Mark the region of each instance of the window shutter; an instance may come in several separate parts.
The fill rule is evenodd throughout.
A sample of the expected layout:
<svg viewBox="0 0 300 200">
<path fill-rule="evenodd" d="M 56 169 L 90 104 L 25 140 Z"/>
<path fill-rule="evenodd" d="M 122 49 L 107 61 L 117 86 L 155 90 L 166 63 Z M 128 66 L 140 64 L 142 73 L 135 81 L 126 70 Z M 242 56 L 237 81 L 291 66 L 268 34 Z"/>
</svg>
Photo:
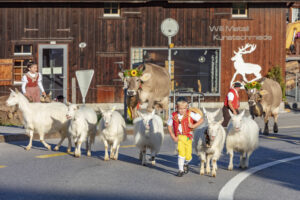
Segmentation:
<svg viewBox="0 0 300 200">
<path fill-rule="evenodd" d="M 0 85 L 12 85 L 13 81 L 13 59 L 0 59 Z"/>
</svg>

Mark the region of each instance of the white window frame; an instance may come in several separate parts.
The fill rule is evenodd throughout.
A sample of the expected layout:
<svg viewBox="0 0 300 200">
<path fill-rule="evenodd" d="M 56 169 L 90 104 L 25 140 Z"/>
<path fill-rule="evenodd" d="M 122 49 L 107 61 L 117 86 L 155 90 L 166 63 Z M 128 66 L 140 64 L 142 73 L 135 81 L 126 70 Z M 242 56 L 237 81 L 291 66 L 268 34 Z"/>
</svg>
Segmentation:
<svg viewBox="0 0 300 200">
<path fill-rule="evenodd" d="M 232 6 L 231 12 L 232 18 L 248 18 L 248 4 L 246 3 L 233 3 Z M 233 10 L 235 7 L 235 5 L 243 5 L 241 4 L 245 5 L 245 14 L 233 14 Z M 240 8 L 237 9 L 240 10 Z"/>
<path fill-rule="evenodd" d="M 120 3 L 115 3 L 112 2 L 108 3 L 104 3 L 103 10 L 103 16 L 106 17 L 120 17 Z M 104 13 L 106 7 L 107 8 L 106 6 L 105 8 L 105 4 L 110 4 L 110 5 L 109 9 L 112 10 L 113 9 L 112 4 L 118 4 L 118 13 L 117 14 L 109 13 Z"/>
<path fill-rule="evenodd" d="M 16 45 L 20 45 L 22 50 L 21 49 L 22 52 L 18 53 L 14 52 L 14 56 L 31 56 L 33 51 L 33 45 L 31 44 L 15 44 L 14 46 L 14 50 Z M 31 50 L 30 51 L 32 52 L 23 52 L 24 47 L 24 45 L 30 45 Z"/>
</svg>

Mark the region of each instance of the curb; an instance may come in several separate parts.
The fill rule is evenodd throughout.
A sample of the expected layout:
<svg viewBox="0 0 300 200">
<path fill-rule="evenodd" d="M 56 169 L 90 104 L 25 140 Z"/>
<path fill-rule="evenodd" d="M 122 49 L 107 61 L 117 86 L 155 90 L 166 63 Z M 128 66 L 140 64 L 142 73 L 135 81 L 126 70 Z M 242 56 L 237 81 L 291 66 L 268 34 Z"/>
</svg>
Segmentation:
<svg viewBox="0 0 300 200">
<path fill-rule="evenodd" d="M 0 133 L 0 143 L 6 143 L 20 141 L 27 141 L 29 140 L 29 136 L 28 135 L 24 133 L 25 134 L 6 134 L 4 135 Z M 52 134 L 47 134 L 45 135 L 45 139 L 55 139 L 60 138 L 60 134 L 59 133 L 56 133 Z M 133 128 L 128 128 L 130 129 L 126 129 L 126 134 L 129 135 L 133 135 L 134 133 L 134 132 Z M 36 132 L 33 137 L 33 140 L 39 140 L 39 136 Z M 168 134 L 167 129 L 168 128 L 164 128 L 165 135 L 167 132 Z"/>
</svg>

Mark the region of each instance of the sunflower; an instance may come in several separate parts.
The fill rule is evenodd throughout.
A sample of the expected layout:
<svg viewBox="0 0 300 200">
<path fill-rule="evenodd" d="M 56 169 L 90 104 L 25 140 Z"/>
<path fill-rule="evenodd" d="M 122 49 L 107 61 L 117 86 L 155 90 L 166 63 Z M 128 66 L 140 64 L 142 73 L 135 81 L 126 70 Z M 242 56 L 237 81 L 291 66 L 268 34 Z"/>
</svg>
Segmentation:
<svg viewBox="0 0 300 200">
<path fill-rule="evenodd" d="M 133 69 L 133 71 L 132 69 L 130 73 L 132 77 L 138 76 L 136 75 L 138 74 L 137 70 Z"/>
<path fill-rule="evenodd" d="M 253 87 L 258 83 L 255 81 L 254 81 L 251 83 Z"/>
</svg>

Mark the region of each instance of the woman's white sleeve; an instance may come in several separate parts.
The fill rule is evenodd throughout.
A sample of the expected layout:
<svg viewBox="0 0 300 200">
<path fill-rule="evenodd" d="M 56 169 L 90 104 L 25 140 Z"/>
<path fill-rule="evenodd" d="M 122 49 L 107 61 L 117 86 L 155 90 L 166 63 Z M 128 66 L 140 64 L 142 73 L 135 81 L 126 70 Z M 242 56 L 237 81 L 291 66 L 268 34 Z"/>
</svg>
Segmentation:
<svg viewBox="0 0 300 200">
<path fill-rule="evenodd" d="M 25 74 L 22 78 L 22 88 L 21 86 L 23 94 L 27 93 L 26 92 L 26 86 L 28 81 L 26 76 Z"/>
<path fill-rule="evenodd" d="M 42 76 L 40 72 L 39 74 L 38 83 L 39 89 L 40 87 L 41 92 L 44 92 L 44 89 L 42 83 Z"/>
</svg>

